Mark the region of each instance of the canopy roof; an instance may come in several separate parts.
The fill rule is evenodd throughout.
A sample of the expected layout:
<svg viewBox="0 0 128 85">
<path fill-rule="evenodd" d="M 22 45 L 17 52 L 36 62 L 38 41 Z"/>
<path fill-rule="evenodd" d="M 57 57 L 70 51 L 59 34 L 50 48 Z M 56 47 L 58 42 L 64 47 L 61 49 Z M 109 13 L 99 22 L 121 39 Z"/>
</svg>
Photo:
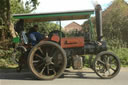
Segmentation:
<svg viewBox="0 0 128 85">
<path fill-rule="evenodd" d="M 88 19 L 92 13 L 93 14 L 94 14 L 94 10 L 85 10 L 81 11 L 77 11 L 63 12 L 49 13 L 42 13 L 28 14 L 15 14 L 14 13 L 13 18 L 18 19 L 23 19 L 25 23 L 26 22 L 37 22 L 48 21 L 52 21 L 65 20 L 69 20 L 84 19 Z"/>
</svg>

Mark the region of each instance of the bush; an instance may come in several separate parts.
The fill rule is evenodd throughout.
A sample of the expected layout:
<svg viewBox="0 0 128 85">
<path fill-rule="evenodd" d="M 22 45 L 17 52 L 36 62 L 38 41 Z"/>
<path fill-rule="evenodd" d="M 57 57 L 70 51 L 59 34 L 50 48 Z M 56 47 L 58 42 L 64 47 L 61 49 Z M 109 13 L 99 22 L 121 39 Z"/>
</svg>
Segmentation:
<svg viewBox="0 0 128 85">
<path fill-rule="evenodd" d="M 121 64 L 121 65 L 125 66 L 128 65 L 128 48 L 120 48 L 116 49 L 118 48 L 114 48 L 110 50 L 112 51 L 120 58 Z"/>
<path fill-rule="evenodd" d="M 11 64 L 12 66 L 12 61 L 10 61 L 10 57 L 12 56 L 13 48 L 11 48 L 7 50 L 0 49 L 0 68 L 8 68 Z"/>
</svg>

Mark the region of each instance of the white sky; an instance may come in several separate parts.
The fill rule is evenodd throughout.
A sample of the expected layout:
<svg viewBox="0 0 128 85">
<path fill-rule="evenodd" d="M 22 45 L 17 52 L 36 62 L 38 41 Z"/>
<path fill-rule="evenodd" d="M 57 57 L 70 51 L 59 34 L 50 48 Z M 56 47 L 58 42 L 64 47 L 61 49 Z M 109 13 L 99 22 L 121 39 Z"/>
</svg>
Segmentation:
<svg viewBox="0 0 128 85">
<path fill-rule="evenodd" d="M 102 5 L 103 9 L 105 4 L 106 5 L 110 3 L 110 2 L 114 0 L 37 0 L 40 2 L 40 5 L 38 6 L 36 11 L 33 12 L 53 12 L 68 11 L 79 10 L 94 9 L 94 8 L 93 4 L 97 1 L 98 3 Z"/>
<path fill-rule="evenodd" d="M 104 10 L 107 6 L 108 8 L 108 5 L 114 0 L 38 0 L 40 3 L 38 7 L 37 8 L 33 13 L 38 13 L 53 12 L 57 12 L 68 11 L 83 10 L 90 9 L 94 9 L 94 5 L 95 3 L 99 3 L 102 7 Z M 63 21 L 62 24 L 63 27 L 68 24 L 72 22 L 74 21 L 72 21 Z M 84 20 L 79 20 L 75 21 L 76 22 L 80 24 L 82 24 Z M 23 0 L 25 1 L 27 0 Z"/>
</svg>

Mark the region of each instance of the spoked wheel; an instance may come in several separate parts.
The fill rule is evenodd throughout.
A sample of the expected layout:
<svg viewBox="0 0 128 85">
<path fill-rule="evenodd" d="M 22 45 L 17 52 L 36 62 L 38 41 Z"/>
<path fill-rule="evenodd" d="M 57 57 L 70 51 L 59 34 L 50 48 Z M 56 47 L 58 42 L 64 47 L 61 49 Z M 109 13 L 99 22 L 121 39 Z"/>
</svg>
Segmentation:
<svg viewBox="0 0 128 85">
<path fill-rule="evenodd" d="M 98 76 L 102 77 L 100 78 L 109 79 L 114 77 L 119 73 L 120 69 L 120 61 L 117 56 L 110 52 L 105 51 L 100 53 L 96 56 L 96 57 L 94 61 L 94 70 Z"/>
<path fill-rule="evenodd" d="M 40 79 L 50 80 L 58 77 L 61 76 L 65 69 L 66 68 L 67 60 L 65 51 L 57 44 L 53 42 L 48 41 L 44 41 L 42 42 L 41 42 L 35 46 L 33 48 L 30 52 L 29 54 L 28 61 L 28 62 L 30 69 L 37 78 Z"/>
</svg>

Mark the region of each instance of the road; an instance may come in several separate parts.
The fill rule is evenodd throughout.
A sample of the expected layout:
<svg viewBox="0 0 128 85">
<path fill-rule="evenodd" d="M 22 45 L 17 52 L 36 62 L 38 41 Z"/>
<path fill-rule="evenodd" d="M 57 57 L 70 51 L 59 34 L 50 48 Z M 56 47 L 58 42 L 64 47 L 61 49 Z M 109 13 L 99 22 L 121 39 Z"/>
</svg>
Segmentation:
<svg viewBox="0 0 128 85">
<path fill-rule="evenodd" d="M 128 68 L 122 68 L 120 72 L 115 78 L 111 79 L 100 79 L 94 72 L 90 70 L 76 71 L 65 72 L 64 74 L 64 78 L 58 78 L 54 80 L 48 80 L 50 81 L 43 80 L 39 80 L 35 79 L 35 77 L 29 72 L 25 72 L 17 73 L 13 71 L 7 70 L 9 71 L 4 71 L 4 73 L 1 69 L 0 72 L 0 85 L 128 85 Z"/>
</svg>

